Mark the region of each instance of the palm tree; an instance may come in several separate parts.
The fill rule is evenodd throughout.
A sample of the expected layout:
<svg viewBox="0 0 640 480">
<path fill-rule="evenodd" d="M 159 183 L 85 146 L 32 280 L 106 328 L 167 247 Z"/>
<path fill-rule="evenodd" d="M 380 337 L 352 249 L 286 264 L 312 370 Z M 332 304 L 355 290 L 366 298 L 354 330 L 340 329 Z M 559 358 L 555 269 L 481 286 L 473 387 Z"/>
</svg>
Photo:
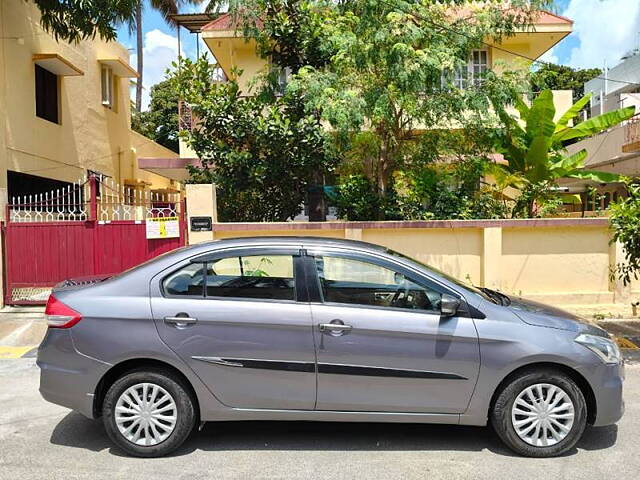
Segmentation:
<svg viewBox="0 0 640 480">
<path fill-rule="evenodd" d="M 133 19 L 129 24 L 131 29 L 136 31 L 137 70 L 139 76 L 136 83 L 136 90 L 135 107 L 138 112 L 141 112 L 142 100 L 143 78 L 143 30 L 142 21 L 144 2 L 146 0 L 137 0 Z M 176 26 L 176 21 L 170 16 L 179 12 L 179 7 L 185 4 L 197 5 L 202 4 L 205 0 L 149 0 L 149 5 L 154 9 L 160 12 L 169 25 Z"/>
</svg>

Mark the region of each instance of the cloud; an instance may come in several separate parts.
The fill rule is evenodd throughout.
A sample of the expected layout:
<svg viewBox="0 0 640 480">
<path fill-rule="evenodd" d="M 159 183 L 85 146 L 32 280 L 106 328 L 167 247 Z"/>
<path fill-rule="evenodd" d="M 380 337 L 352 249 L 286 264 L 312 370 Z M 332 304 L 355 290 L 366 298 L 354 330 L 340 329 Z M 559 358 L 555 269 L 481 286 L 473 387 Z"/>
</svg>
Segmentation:
<svg viewBox="0 0 640 480">
<path fill-rule="evenodd" d="M 572 48 L 567 62 L 570 66 L 580 68 L 602 67 L 605 59 L 610 67 L 615 66 L 626 52 L 638 46 L 640 27 L 640 2 L 636 0 L 571 0 L 562 14 L 574 20 L 574 34 L 579 42 L 577 47 Z"/>
<path fill-rule="evenodd" d="M 557 64 L 559 63 L 559 59 L 557 55 L 555 54 L 554 49 L 551 49 L 544 54 L 538 59 L 545 62 L 547 62 Z"/>
<path fill-rule="evenodd" d="M 143 110 L 148 107 L 150 99 L 150 87 L 161 81 L 165 78 L 165 72 L 170 66 L 172 62 L 177 60 L 178 56 L 178 43 L 177 36 L 173 36 L 165 33 L 158 29 L 154 29 L 146 32 L 144 36 L 143 57 L 143 95 L 142 106 Z M 135 66 L 137 62 L 137 54 L 131 54 L 131 65 Z"/>
</svg>

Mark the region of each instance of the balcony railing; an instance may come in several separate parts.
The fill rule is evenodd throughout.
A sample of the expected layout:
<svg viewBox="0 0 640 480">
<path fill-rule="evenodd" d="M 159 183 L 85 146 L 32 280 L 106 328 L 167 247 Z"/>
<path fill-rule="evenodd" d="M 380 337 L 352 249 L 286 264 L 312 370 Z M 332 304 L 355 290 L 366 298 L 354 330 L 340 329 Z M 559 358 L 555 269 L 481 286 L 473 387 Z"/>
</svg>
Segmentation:
<svg viewBox="0 0 640 480">
<path fill-rule="evenodd" d="M 624 143 L 621 150 L 625 153 L 630 153 L 640 151 L 640 116 L 635 116 L 626 122 L 624 129 L 625 138 L 624 139 Z"/>
</svg>

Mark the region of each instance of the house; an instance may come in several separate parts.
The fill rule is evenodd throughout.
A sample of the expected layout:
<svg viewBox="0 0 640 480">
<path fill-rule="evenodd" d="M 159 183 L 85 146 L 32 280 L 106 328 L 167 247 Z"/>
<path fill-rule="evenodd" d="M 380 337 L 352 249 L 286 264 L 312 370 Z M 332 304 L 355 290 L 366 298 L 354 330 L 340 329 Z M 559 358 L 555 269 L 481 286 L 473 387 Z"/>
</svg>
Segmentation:
<svg viewBox="0 0 640 480">
<path fill-rule="evenodd" d="M 568 146 L 570 155 L 584 148 L 588 153 L 584 168 L 614 173 L 630 177 L 640 177 L 640 117 L 636 116 L 615 127 Z M 635 106 L 636 114 L 640 113 L 640 52 L 636 51 L 625 57 L 621 63 L 607 71 L 602 75 L 585 83 L 585 93 L 592 93 L 589 111 L 590 116 L 600 115 L 623 107 Z M 573 210 L 581 215 L 593 214 L 606 209 L 610 202 L 625 194 L 625 186 L 620 182 L 601 184 L 592 181 L 565 179 L 560 184 L 568 193 L 581 196 L 581 203 L 575 205 Z"/>
<path fill-rule="evenodd" d="M 533 25 L 521 29 L 514 34 L 505 38 L 499 43 L 487 39 L 486 47 L 472 51 L 466 69 L 456 70 L 453 80 L 457 86 L 463 88 L 480 75 L 489 70 L 499 71 L 506 69 L 529 69 L 532 59 L 537 59 L 572 32 L 573 23 L 570 19 L 545 11 L 540 11 L 534 20 Z M 255 40 L 243 36 L 242 30 L 235 25 L 232 15 L 226 13 L 218 15 L 200 14 L 181 14 L 172 16 L 178 27 L 178 41 L 182 27 L 201 38 L 207 46 L 221 70 L 219 80 L 233 79 L 237 81 L 242 95 L 252 95 L 252 80 L 270 66 L 268 61 L 257 54 Z M 150 159 L 144 161 L 144 166 L 164 175 L 185 179 L 187 166 L 200 164 L 196 154 L 181 138 L 180 143 L 180 159 Z M 572 105 L 572 90 L 553 92 L 558 117 Z M 179 104 L 180 130 L 187 130 L 193 128 L 194 122 L 189 106 L 183 102 Z M 283 72 L 282 83 L 286 83 L 286 72 Z M 516 108 L 511 108 L 512 115 L 517 115 Z M 516 191 L 507 193 L 516 195 Z"/>
<path fill-rule="evenodd" d="M 505 39 L 499 44 L 489 42 L 486 48 L 474 50 L 469 59 L 467 71 L 464 75 L 456 74 L 455 83 L 463 87 L 465 82 L 472 81 L 474 73 L 483 73 L 490 69 L 503 69 L 506 65 L 528 68 L 531 60 L 538 58 L 572 32 L 573 23 L 570 19 L 542 10 L 535 20 L 533 27 L 520 30 L 514 35 Z M 230 14 L 222 14 L 213 18 L 202 14 L 174 15 L 176 22 L 193 33 L 200 35 L 221 68 L 223 78 L 236 78 L 243 94 L 251 95 L 250 83 L 255 76 L 268 67 L 268 62 L 256 54 L 256 41 L 242 37 L 242 32 L 237 30 Z M 572 96 L 571 91 L 559 91 L 554 94 L 558 112 L 570 108 Z M 195 153 L 181 142 L 180 149 L 181 155 L 184 159 L 181 165 L 194 162 Z M 191 122 L 189 109 L 182 106 L 181 117 L 183 125 L 189 126 Z"/>
<path fill-rule="evenodd" d="M 502 64 L 513 64 L 525 58 L 538 58 L 571 32 L 573 22 L 567 18 L 547 12 L 540 12 L 533 28 L 521 30 L 511 37 L 506 38 L 499 44 L 491 44 L 485 48 L 473 51 L 469 59 L 468 70 L 470 77 L 475 73 L 482 73 Z M 237 78 L 242 91 L 250 95 L 249 83 L 253 77 L 267 66 L 266 60 L 258 57 L 255 50 L 256 46 L 255 41 L 243 38 L 241 32 L 237 32 L 229 14 L 224 14 L 202 27 L 201 32 L 202 38 L 224 72 L 227 78 L 233 78 L 235 68 L 242 72 Z M 458 75 L 455 82 L 462 88 L 467 79 Z"/>
<path fill-rule="evenodd" d="M 179 184 L 166 177 L 137 168 L 139 157 L 174 157 L 174 153 L 130 129 L 130 84 L 138 75 L 129 65 L 129 51 L 117 42 L 105 42 L 95 39 L 73 44 L 59 41 L 41 28 L 39 10 L 32 3 L 21 0 L 1 0 L 0 5 L 0 204 L 0 215 L 4 215 L 7 199 L 64 188 L 93 171 L 110 178 L 116 183 L 145 191 L 163 191 L 179 189 Z"/>
</svg>

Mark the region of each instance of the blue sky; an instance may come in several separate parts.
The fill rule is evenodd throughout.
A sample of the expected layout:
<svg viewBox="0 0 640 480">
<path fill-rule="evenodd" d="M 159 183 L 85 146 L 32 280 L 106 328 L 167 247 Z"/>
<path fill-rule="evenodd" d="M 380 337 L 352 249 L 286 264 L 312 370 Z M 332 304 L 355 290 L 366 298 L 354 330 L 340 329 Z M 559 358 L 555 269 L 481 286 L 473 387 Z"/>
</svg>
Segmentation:
<svg viewBox="0 0 640 480">
<path fill-rule="evenodd" d="M 143 15 L 144 49 L 143 94 L 143 103 L 145 108 L 148 104 L 150 87 L 163 79 L 166 71 L 170 66 L 172 62 L 177 60 L 178 50 L 177 30 L 168 25 L 159 13 L 148 6 L 148 0 L 145 0 L 145 9 Z M 135 50 L 136 42 L 135 32 L 131 34 L 126 26 L 121 26 L 118 30 L 118 41 L 127 47 L 131 53 L 130 64 L 135 67 L 137 59 Z M 196 55 L 196 35 L 192 35 L 186 29 L 181 29 L 180 37 L 182 54 L 194 59 Z M 184 9 L 182 13 L 197 11 L 194 7 Z M 209 50 L 202 42 L 200 48 L 201 53 Z"/>
<path fill-rule="evenodd" d="M 574 31 L 553 49 L 545 54 L 542 59 L 579 68 L 602 67 L 606 61 L 609 67 L 616 65 L 624 54 L 631 49 L 640 47 L 640 0 L 556 0 L 556 12 L 574 20 Z M 148 93 L 150 86 L 162 80 L 166 70 L 177 57 L 177 32 L 168 25 L 157 12 L 147 7 L 144 13 L 143 25 L 144 37 L 144 104 L 148 104 Z M 196 37 L 183 29 L 181 33 L 181 47 L 185 56 L 194 57 L 196 50 Z M 135 66 L 135 36 L 130 36 L 127 27 L 121 27 L 118 32 L 118 40 L 131 50 L 131 64 Z M 202 9 L 201 6 L 186 8 L 184 12 Z M 207 51 L 206 47 L 201 46 L 201 51 Z"/>
<path fill-rule="evenodd" d="M 556 0 L 556 12 L 574 20 L 573 33 L 560 42 L 555 48 L 545 54 L 543 59 L 558 63 L 581 68 L 598 67 L 602 68 L 605 62 L 610 67 L 615 66 L 623 55 L 632 49 L 640 47 L 640 0 Z"/>
</svg>

